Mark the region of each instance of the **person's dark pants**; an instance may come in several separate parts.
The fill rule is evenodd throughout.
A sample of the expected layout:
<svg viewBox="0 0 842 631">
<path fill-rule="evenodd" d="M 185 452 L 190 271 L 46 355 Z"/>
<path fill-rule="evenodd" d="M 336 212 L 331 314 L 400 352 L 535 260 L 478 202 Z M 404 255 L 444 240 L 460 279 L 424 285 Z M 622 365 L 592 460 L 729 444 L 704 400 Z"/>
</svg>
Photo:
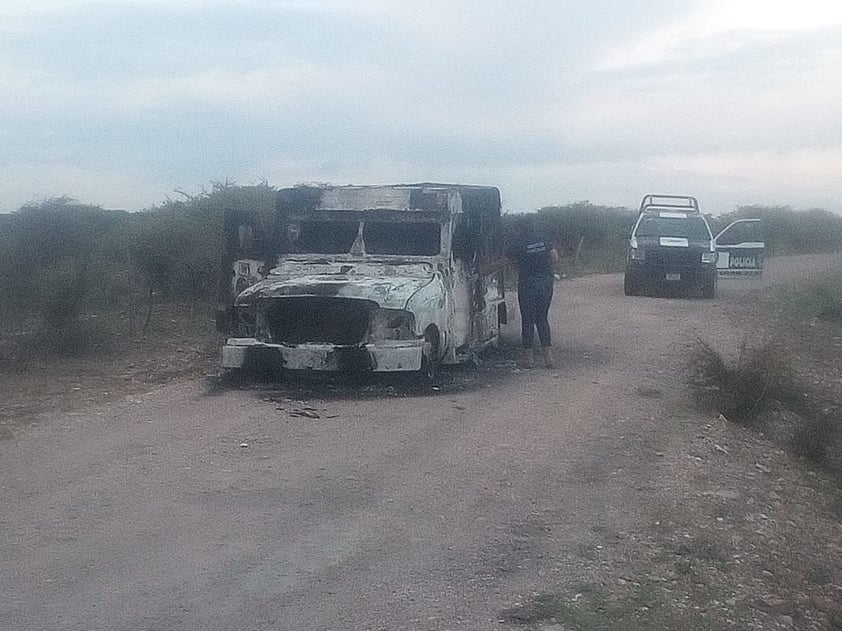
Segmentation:
<svg viewBox="0 0 842 631">
<path fill-rule="evenodd" d="M 551 275 L 535 278 L 525 278 L 520 280 L 518 288 L 518 299 L 521 317 L 522 331 L 522 347 L 528 349 L 533 347 L 535 329 L 537 328 L 539 338 L 541 345 L 547 347 L 551 345 L 551 334 L 548 319 L 548 312 L 552 300 L 554 287 L 554 279 Z"/>
</svg>

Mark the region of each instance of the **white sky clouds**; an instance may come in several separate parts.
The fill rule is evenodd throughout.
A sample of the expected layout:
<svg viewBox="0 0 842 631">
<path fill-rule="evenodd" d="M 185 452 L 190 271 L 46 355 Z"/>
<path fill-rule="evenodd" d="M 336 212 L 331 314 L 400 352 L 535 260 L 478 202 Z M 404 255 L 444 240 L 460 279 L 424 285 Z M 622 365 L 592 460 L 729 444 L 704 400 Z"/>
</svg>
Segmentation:
<svg viewBox="0 0 842 631">
<path fill-rule="evenodd" d="M 600 64 L 602 68 L 626 67 L 692 58 L 703 58 L 736 53 L 748 43 L 759 40 L 774 40 L 792 33 L 807 33 L 842 25 L 842 5 L 832 0 L 807 0 L 796 2 L 789 0 L 715 0 L 698 9 L 643 34 L 631 44 L 610 52 Z"/>
<path fill-rule="evenodd" d="M 578 201 L 633 206 L 650 191 L 694 194 L 716 212 L 751 203 L 823 206 L 842 213 L 842 203 L 831 194 L 842 177 L 842 7 L 832 2 L 695 1 L 691 2 L 605 0 L 601 2 L 470 0 L 387 1 L 291 0 L 135 1 L 7 0 L 0 10 L 0 212 L 12 210 L 28 201 L 66 194 L 102 206 L 138 209 L 159 203 L 176 188 L 196 188 L 227 177 L 245 184 L 263 178 L 280 187 L 300 182 L 369 183 L 434 179 L 499 185 L 510 211 Z"/>
</svg>

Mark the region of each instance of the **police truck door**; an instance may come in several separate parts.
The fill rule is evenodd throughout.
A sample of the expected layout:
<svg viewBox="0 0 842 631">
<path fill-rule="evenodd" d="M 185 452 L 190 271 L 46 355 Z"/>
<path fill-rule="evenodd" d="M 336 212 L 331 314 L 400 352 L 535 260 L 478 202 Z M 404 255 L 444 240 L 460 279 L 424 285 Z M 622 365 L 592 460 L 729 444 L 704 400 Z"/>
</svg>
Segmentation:
<svg viewBox="0 0 842 631">
<path fill-rule="evenodd" d="M 717 269 L 719 277 L 733 277 L 760 276 L 762 273 L 765 255 L 765 246 L 760 219 L 740 219 L 728 225 L 715 237 L 715 244 L 717 252 Z"/>
</svg>

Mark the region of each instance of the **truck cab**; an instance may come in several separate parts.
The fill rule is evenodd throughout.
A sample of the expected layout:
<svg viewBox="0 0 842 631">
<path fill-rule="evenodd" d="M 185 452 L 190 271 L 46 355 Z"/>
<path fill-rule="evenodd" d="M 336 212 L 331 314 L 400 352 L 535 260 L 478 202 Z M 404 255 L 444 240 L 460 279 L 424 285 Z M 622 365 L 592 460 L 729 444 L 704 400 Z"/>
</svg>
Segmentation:
<svg viewBox="0 0 842 631">
<path fill-rule="evenodd" d="M 500 222 L 500 196 L 497 188 L 440 184 L 378 186 L 300 187 L 279 190 L 268 230 L 261 218 L 246 216 L 226 222 L 229 243 L 239 247 L 228 248 L 220 304 L 220 330 L 230 335 L 222 349 L 223 368 L 245 368 L 255 356 L 284 370 L 375 372 L 416 371 L 431 373 L 439 364 L 458 363 L 497 339 L 506 313 L 503 276 L 484 277 L 475 273 L 478 260 L 494 254 Z M 250 248 L 242 247 L 242 237 L 260 242 Z"/>
<path fill-rule="evenodd" d="M 624 276 L 624 294 L 630 296 L 639 295 L 653 289 L 668 291 L 681 289 L 693 291 L 705 298 L 715 298 L 718 278 L 757 277 L 762 273 L 765 255 L 765 247 L 760 219 L 746 218 L 733 221 L 714 236 L 707 219 L 700 211 L 696 197 L 673 195 L 646 195 L 642 201 L 628 243 Z"/>
<path fill-rule="evenodd" d="M 624 293 L 630 296 L 637 295 L 652 289 L 671 290 L 681 289 L 695 291 L 707 298 L 715 297 L 717 278 L 715 241 L 706 218 L 700 211 L 697 199 L 690 196 L 664 195 L 647 195 L 643 199 L 628 242 L 624 280 Z"/>
</svg>

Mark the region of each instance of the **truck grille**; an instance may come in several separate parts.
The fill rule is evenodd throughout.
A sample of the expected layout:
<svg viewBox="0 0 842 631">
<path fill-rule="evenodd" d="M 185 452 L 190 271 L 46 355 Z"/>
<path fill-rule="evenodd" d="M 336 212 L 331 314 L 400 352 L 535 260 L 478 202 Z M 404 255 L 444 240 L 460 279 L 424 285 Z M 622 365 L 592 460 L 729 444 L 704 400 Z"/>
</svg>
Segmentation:
<svg viewBox="0 0 842 631">
<path fill-rule="evenodd" d="M 654 267 L 686 267 L 699 266 L 701 259 L 701 255 L 699 251 L 695 250 L 680 248 L 660 248 L 656 249 L 649 249 L 646 253 L 646 263 Z"/>
<path fill-rule="evenodd" d="M 368 301 L 348 298 L 306 296 L 308 297 L 286 297 L 269 299 L 265 305 L 264 319 L 272 342 L 282 344 L 325 343 L 340 345 L 352 345 L 362 343 L 369 328 L 370 315 L 377 304 Z"/>
</svg>

